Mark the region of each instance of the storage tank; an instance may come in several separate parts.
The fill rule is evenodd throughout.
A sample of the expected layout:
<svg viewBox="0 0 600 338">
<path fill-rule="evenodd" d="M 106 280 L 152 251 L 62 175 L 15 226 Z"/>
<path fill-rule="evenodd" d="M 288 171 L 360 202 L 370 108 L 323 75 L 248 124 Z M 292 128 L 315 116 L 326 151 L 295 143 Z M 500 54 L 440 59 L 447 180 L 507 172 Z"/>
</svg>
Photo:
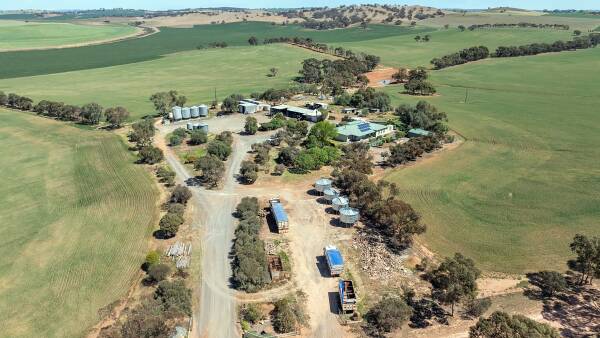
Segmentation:
<svg viewBox="0 0 600 338">
<path fill-rule="evenodd" d="M 177 106 L 175 106 L 172 108 L 173 120 L 178 121 L 182 119 L 182 111 L 181 107 Z"/>
<path fill-rule="evenodd" d="M 189 119 L 191 116 L 190 109 L 189 107 L 185 107 L 181 109 L 182 118 L 185 119 Z"/>
<path fill-rule="evenodd" d="M 338 196 L 338 194 L 339 194 L 337 190 L 333 188 L 326 188 L 323 192 L 325 200 L 326 200 L 331 203 L 334 198 Z"/>
<path fill-rule="evenodd" d="M 199 116 L 204 117 L 208 116 L 208 106 L 203 104 L 202 104 L 198 106 L 199 112 Z"/>
<path fill-rule="evenodd" d="M 202 131 L 203 131 L 208 134 L 209 128 L 208 129 L 208 124 L 199 124 L 199 125 L 198 129 Z"/>
<path fill-rule="evenodd" d="M 190 113 L 192 118 L 196 118 L 200 116 L 199 109 L 200 108 L 196 106 L 192 106 L 190 109 Z"/>
<path fill-rule="evenodd" d="M 187 125 L 186 125 L 188 130 L 192 130 L 194 129 L 194 125 L 191 123 L 187 123 Z"/>
<path fill-rule="evenodd" d="M 347 207 L 339 209 L 340 215 L 340 220 L 343 224 L 352 225 L 353 225 L 358 221 L 359 217 L 359 211 L 356 209 L 348 207 Z"/>
<path fill-rule="evenodd" d="M 334 210 L 339 211 L 340 209 L 348 207 L 349 202 L 347 197 L 343 196 L 338 196 L 332 199 L 332 206 Z"/>
<path fill-rule="evenodd" d="M 316 191 L 320 193 L 323 193 L 325 189 L 331 188 L 332 183 L 331 179 L 325 178 L 320 178 L 320 179 L 316 181 L 315 186 L 314 186 Z"/>
</svg>

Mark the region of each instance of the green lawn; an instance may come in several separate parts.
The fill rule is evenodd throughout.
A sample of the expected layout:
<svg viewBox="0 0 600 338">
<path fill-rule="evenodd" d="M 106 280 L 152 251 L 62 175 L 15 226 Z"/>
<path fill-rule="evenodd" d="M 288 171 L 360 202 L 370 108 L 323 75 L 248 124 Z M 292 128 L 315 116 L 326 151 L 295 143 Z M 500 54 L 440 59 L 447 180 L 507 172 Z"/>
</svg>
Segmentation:
<svg viewBox="0 0 600 338">
<path fill-rule="evenodd" d="M 483 269 L 513 273 L 543 269 L 565 270 L 565 260 L 570 256 L 569 243 L 576 232 L 599 236 L 600 202 L 599 136 L 600 132 L 600 88 L 597 84 L 600 74 L 600 48 L 580 51 L 516 58 L 494 59 L 434 72 L 432 77 L 441 95 L 427 99 L 448 113 L 451 127 L 466 138 L 466 142 L 456 150 L 446 152 L 419 165 L 393 171 L 386 178 L 399 184 L 402 196 L 420 211 L 429 227 L 423 241 L 435 251 L 443 255 L 461 252 L 475 259 Z M 393 95 L 395 103 L 417 101 L 399 93 L 399 87 L 387 87 L 386 91 Z M 464 103 L 467 87 L 468 101 Z"/>
<path fill-rule="evenodd" d="M 124 25 L 89 25 L 65 23 L 48 23 L 16 21 L 0 21 L 0 50 L 8 50 L 57 47 L 105 40 L 122 37 L 135 33 L 136 28 Z"/>
<path fill-rule="evenodd" d="M 380 56 L 383 64 L 398 67 L 414 67 L 419 66 L 432 67 L 429 63 L 431 59 L 456 52 L 467 47 L 483 45 L 489 48 L 491 53 L 500 45 L 519 45 L 536 42 L 553 42 L 557 40 L 568 40 L 572 37 L 570 32 L 561 30 L 525 29 L 513 29 L 509 28 L 495 29 L 481 29 L 462 32 L 455 28 L 451 28 L 416 34 L 408 34 L 371 40 L 343 43 L 339 44 L 345 47 L 370 53 Z M 428 33 L 432 39 L 428 42 L 416 42 L 413 38 L 417 35 L 423 36 Z"/>
<path fill-rule="evenodd" d="M 19 112 L 0 110 L 0 146 L 2 150 L 0 158 L 0 192 L 2 235 L 0 239 L 0 314 L 0 337 L 83 337 L 88 329 L 97 322 L 99 309 L 125 295 L 139 269 L 147 249 L 148 238 L 157 219 L 156 202 L 158 195 L 152 179 L 142 167 L 133 164 L 134 159 L 120 138 L 113 133 L 82 130 L 61 123 Z"/>
<path fill-rule="evenodd" d="M 313 56 L 325 57 L 304 49 L 281 44 L 274 45 L 251 47 L 235 47 L 178 53 L 156 60 L 112 67 L 32 77 L 0 80 L 0 90 L 7 92 L 15 92 L 30 96 L 35 100 L 47 99 L 67 102 L 73 104 L 83 104 L 94 101 L 99 103 L 105 107 L 119 105 L 123 105 L 133 112 L 132 118 L 138 118 L 154 112 L 152 104 L 148 99 L 153 92 L 174 89 L 187 96 L 189 104 L 211 103 L 217 90 L 219 100 L 232 93 L 248 94 L 274 87 L 283 87 L 292 82 L 301 67 L 301 61 Z M 270 67 L 277 67 L 280 71 L 276 77 L 267 77 Z"/>
<path fill-rule="evenodd" d="M 143 38 L 129 40 L 108 44 L 56 50 L 28 51 L 0 53 L 0 79 L 56 73 L 127 64 L 158 59 L 168 54 L 193 50 L 200 46 L 206 47 L 209 43 L 225 41 L 229 46 L 248 46 L 248 39 L 254 35 L 260 42 L 269 37 L 309 37 L 324 43 L 336 43 L 368 40 L 391 36 L 420 33 L 432 29 L 420 27 L 404 27 L 377 25 L 371 25 L 369 29 L 356 28 L 329 30 L 324 31 L 308 30 L 296 25 L 273 25 L 262 22 L 248 22 L 213 25 L 203 25 L 192 28 L 172 28 L 162 27 L 160 32 Z"/>
</svg>

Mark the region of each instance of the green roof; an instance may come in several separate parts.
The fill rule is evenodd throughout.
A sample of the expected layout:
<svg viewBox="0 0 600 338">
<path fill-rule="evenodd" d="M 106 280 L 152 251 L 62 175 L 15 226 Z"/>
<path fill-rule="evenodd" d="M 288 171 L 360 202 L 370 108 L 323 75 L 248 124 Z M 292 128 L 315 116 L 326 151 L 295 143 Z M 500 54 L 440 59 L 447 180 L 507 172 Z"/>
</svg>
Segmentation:
<svg viewBox="0 0 600 338">
<path fill-rule="evenodd" d="M 419 128 L 413 128 L 408 131 L 408 134 L 411 134 L 425 136 L 430 136 L 432 133 L 429 131 Z"/>
<path fill-rule="evenodd" d="M 338 134 L 340 135 L 360 137 L 368 135 L 373 133 L 388 128 L 384 125 L 363 121 L 353 121 L 346 124 L 340 126 L 336 128 Z"/>
</svg>

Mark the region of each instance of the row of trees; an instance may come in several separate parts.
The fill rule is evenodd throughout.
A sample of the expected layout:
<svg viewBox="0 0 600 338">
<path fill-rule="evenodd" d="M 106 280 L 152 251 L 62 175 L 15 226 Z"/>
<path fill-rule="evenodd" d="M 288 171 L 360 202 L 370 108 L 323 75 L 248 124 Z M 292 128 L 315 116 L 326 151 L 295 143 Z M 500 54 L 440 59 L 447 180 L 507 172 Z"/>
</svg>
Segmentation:
<svg viewBox="0 0 600 338">
<path fill-rule="evenodd" d="M 577 37 L 573 40 L 567 41 L 558 40 L 551 44 L 545 43 L 536 43 L 518 46 L 502 46 L 498 47 L 493 55 L 495 57 L 509 57 L 534 55 L 551 52 L 557 52 L 581 49 L 593 48 L 600 44 L 600 33 L 594 33 L 583 37 Z"/>
<path fill-rule="evenodd" d="M 179 230 L 180 225 L 184 223 L 184 218 L 185 208 L 189 200 L 193 195 L 187 186 L 177 185 L 172 192 L 167 205 L 167 212 L 161 219 L 159 223 L 160 229 L 158 234 L 160 238 L 171 238 L 175 236 Z"/>
<path fill-rule="evenodd" d="M 200 157 L 194 164 L 195 169 L 201 172 L 202 178 L 204 182 L 208 187 L 213 188 L 217 186 L 222 179 L 225 173 L 225 167 L 224 163 L 232 152 L 233 137 L 232 133 L 228 131 L 224 131 L 215 137 L 215 139 L 209 142 L 207 146 L 207 155 Z"/>
<path fill-rule="evenodd" d="M 111 128 L 120 128 L 130 115 L 126 108 L 119 106 L 105 109 L 97 103 L 89 103 L 82 106 L 68 105 L 62 102 L 43 100 L 34 105 L 34 101 L 27 97 L 12 93 L 7 95 L 0 90 L 0 106 L 26 111 L 33 111 L 40 115 L 65 121 L 72 121 L 84 124 L 95 125 L 100 123 L 104 118 Z"/>
<path fill-rule="evenodd" d="M 259 237 L 261 222 L 259 215 L 260 208 L 257 198 L 253 197 L 244 197 L 236 208 L 236 216 L 239 220 L 238 226 L 235 231 L 235 238 L 232 251 L 234 258 L 232 262 L 233 272 L 233 281 L 236 288 L 249 292 L 256 292 L 266 285 L 270 283 L 270 278 L 266 254 L 264 247 L 264 242 Z"/>
<path fill-rule="evenodd" d="M 412 138 L 404 144 L 397 144 L 390 147 L 389 153 L 386 158 L 386 164 L 393 167 L 393 166 L 405 164 L 411 161 L 415 161 L 419 157 L 426 153 L 433 151 L 441 147 L 440 137 L 436 135 L 428 136 Z"/>
<path fill-rule="evenodd" d="M 361 88 L 351 95 L 345 92 L 335 97 L 335 105 L 348 106 L 359 108 L 371 108 L 378 109 L 382 112 L 389 111 L 391 108 L 391 100 L 388 94 L 380 91 L 376 91 L 372 88 Z"/>
<path fill-rule="evenodd" d="M 404 83 L 404 87 L 407 93 L 413 95 L 431 95 L 437 92 L 436 91 L 435 87 L 427 80 L 429 75 L 426 69 L 422 67 L 417 67 L 416 69 L 412 70 L 401 68 L 397 72 L 392 75 L 392 77 L 395 81 L 400 83 Z"/>
<path fill-rule="evenodd" d="M 483 24 L 474 24 L 469 26 L 468 30 L 472 31 L 476 29 L 487 28 L 531 28 L 550 29 L 569 30 L 571 26 L 564 24 L 556 24 L 534 23 L 521 22 L 519 23 L 505 23 Z"/>
<path fill-rule="evenodd" d="M 155 130 L 153 120 L 149 118 L 132 124 L 132 130 L 128 136 L 130 141 L 135 143 L 138 153 L 139 163 L 152 164 L 158 163 L 164 159 L 164 155 L 162 150 L 152 145 L 152 140 L 155 134 Z"/>
<path fill-rule="evenodd" d="M 434 65 L 435 69 L 442 69 L 448 67 L 462 64 L 482 59 L 489 57 L 489 51 L 487 47 L 483 46 L 474 46 L 476 47 L 471 47 L 452 54 L 446 55 L 440 58 L 434 58 L 429 62 Z"/>
</svg>

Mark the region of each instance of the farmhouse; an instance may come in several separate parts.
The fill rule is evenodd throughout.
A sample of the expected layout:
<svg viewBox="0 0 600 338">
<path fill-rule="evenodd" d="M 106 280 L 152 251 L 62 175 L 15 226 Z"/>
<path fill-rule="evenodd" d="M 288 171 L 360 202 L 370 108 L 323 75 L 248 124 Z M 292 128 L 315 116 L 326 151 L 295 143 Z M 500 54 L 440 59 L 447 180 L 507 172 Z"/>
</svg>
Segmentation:
<svg viewBox="0 0 600 338">
<path fill-rule="evenodd" d="M 288 117 L 297 119 L 301 120 L 305 120 L 313 122 L 317 122 L 323 120 L 323 114 L 319 110 L 315 109 L 310 109 L 292 106 L 284 105 L 279 105 L 277 106 L 273 106 L 270 111 L 272 115 L 279 113 L 281 113 Z"/>
<path fill-rule="evenodd" d="M 410 138 L 426 136 L 431 136 L 432 134 L 431 132 L 420 128 L 413 128 L 408 131 L 407 136 Z"/>
<path fill-rule="evenodd" d="M 338 134 L 335 139 L 342 142 L 355 141 L 359 141 L 390 134 L 394 132 L 394 125 L 385 125 L 363 121 L 352 121 L 344 125 L 338 126 L 336 129 Z"/>
</svg>

